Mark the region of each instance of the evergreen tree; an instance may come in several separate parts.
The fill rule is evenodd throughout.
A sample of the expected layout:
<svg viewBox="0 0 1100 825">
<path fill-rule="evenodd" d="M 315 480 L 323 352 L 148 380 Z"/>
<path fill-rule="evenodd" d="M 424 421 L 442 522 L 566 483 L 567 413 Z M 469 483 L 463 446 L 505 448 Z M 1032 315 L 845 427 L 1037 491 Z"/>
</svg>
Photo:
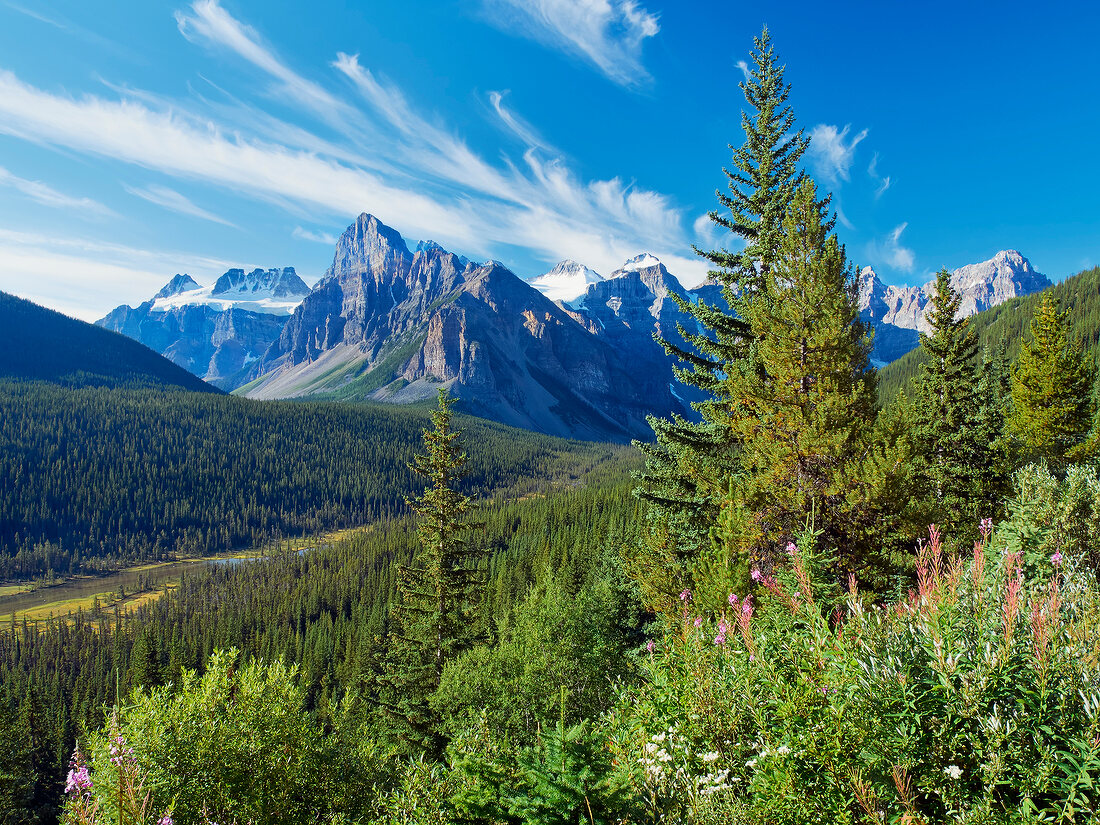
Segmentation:
<svg viewBox="0 0 1100 825">
<path fill-rule="evenodd" d="M 420 496 L 406 500 L 417 516 L 417 535 L 420 548 L 411 563 L 398 569 L 398 599 L 393 611 L 393 627 L 389 637 L 390 651 L 381 680 L 380 698 L 396 741 L 436 756 L 444 745 L 440 725 L 429 699 L 439 686 L 445 664 L 478 641 L 481 631 L 478 613 L 485 578 L 476 563 L 487 554 L 485 548 L 469 545 L 462 535 L 473 526 L 468 519 L 474 501 L 456 488 L 467 460 L 459 442 L 460 432 L 452 428 L 452 407 L 455 399 L 442 389 L 431 417 L 432 427 L 423 431 L 424 450 L 410 466 L 429 486 Z"/>
<path fill-rule="evenodd" d="M 634 571 L 649 604 L 668 607 L 681 587 L 690 585 L 695 564 L 710 549 L 710 533 L 718 516 L 719 504 L 737 464 L 738 442 L 732 427 L 723 378 L 751 353 L 749 326 L 731 310 L 738 294 L 756 292 L 774 264 L 784 214 L 803 175 L 798 166 L 809 142 L 800 131 L 794 132 L 794 116 L 787 103 L 789 89 L 766 28 L 754 41 L 751 76 L 739 84 L 748 105 L 742 116 L 745 143 L 733 149 L 732 168 L 725 170 L 730 194 L 716 193 L 722 210 L 709 213 L 717 228 L 746 243 L 740 252 L 695 250 L 712 265 L 711 278 L 721 286 L 722 303 L 691 302 L 680 296 L 672 296 L 700 331 L 677 328 L 683 343 L 667 338 L 657 338 L 677 364 L 675 370 L 701 420 L 692 421 L 678 414 L 671 419 L 649 419 L 656 435 L 656 444 L 638 444 L 648 461 L 635 492 L 648 507 L 648 534 L 641 553 L 632 559 Z"/>
<path fill-rule="evenodd" d="M 1004 483 L 995 470 L 1004 465 L 997 455 L 997 440 L 994 433 L 997 421 L 995 388 L 987 380 L 985 388 L 980 385 L 974 369 L 979 344 L 968 319 L 958 317 L 960 297 L 951 284 L 949 271 L 942 269 L 937 276 L 935 291 L 927 317 L 933 332 L 920 335 L 920 344 L 927 357 L 920 370 L 914 413 L 915 439 L 924 482 L 924 519 L 940 525 L 947 540 L 964 545 L 971 534 L 976 534 L 979 519 L 993 515 L 986 509 Z"/>
<path fill-rule="evenodd" d="M 1050 295 L 1045 295 L 1037 308 L 1030 327 L 1031 336 L 1022 348 L 1012 371 L 1011 384 L 1012 410 L 1006 425 L 1021 462 L 1045 460 L 1054 472 L 1062 472 L 1067 465 L 1083 457 L 1093 420 L 1092 387 L 1095 379 L 1091 362 L 1083 356 L 1080 340 L 1070 346 L 1066 330 L 1066 313 L 1059 312 Z"/>
<path fill-rule="evenodd" d="M 871 340 L 859 317 L 857 277 L 834 234 L 826 213 L 827 201 L 818 201 L 815 185 L 808 178 L 801 183 L 783 221 L 776 257 L 756 290 L 741 292 L 733 306 L 749 328 L 753 355 L 737 363 L 722 380 L 723 397 L 727 399 L 731 430 L 742 447 L 739 472 L 731 478 L 717 535 L 727 571 L 747 562 L 771 564 L 769 548 L 783 547 L 812 521 L 827 552 L 842 554 L 841 563 L 848 571 L 860 568 L 868 559 L 857 528 L 871 518 L 872 496 L 859 471 L 869 456 L 877 412 L 875 374 L 869 365 Z"/>
</svg>

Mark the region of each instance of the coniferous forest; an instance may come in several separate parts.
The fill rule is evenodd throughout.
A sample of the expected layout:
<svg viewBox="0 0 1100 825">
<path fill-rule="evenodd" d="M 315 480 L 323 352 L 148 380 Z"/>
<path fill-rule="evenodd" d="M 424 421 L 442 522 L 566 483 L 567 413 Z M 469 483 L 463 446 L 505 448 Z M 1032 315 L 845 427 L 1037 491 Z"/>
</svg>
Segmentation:
<svg viewBox="0 0 1100 825">
<path fill-rule="evenodd" d="M 1046 291 L 964 319 L 947 270 L 939 275 L 919 350 L 879 374 L 871 365 L 872 333 L 860 322 L 858 264 L 847 252 L 830 193 L 804 170 L 810 140 L 792 109 L 783 65 L 767 30 L 755 39 L 743 89 L 745 117 L 711 221 L 741 243 L 703 253 L 722 292 L 716 302 L 677 300 L 693 324 L 662 341 L 680 381 L 698 395 L 694 415 L 652 420 L 654 439 L 628 448 L 560 441 L 462 417 L 445 391 L 430 410 L 249 401 L 217 394 L 20 381 L 0 387 L 0 574 L 8 579 L 105 574 L 136 563 L 262 546 L 265 556 L 196 568 L 136 605 L 90 607 L 34 623 L 11 616 L 0 635 L 0 807 L 6 823 L 152 824 L 273 823 L 1067 823 L 1095 821 L 1100 808 L 1100 493 L 1096 397 L 1096 269 Z"/>
</svg>

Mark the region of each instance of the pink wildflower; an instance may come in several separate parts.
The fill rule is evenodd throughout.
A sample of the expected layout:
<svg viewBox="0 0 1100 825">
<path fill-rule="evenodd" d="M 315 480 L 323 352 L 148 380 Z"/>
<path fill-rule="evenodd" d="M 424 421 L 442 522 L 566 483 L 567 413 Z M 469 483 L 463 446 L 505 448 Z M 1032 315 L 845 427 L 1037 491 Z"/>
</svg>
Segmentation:
<svg viewBox="0 0 1100 825">
<path fill-rule="evenodd" d="M 174 825 L 171 815 L 166 811 L 158 821 L 157 825 Z"/>
<path fill-rule="evenodd" d="M 798 552 L 798 548 L 794 542 L 788 542 L 786 548 L 786 552 L 788 556 L 794 556 Z"/>
<path fill-rule="evenodd" d="M 980 531 L 984 539 L 988 539 L 993 527 L 993 522 L 991 518 L 983 518 L 980 522 Z"/>
<path fill-rule="evenodd" d="M 703 622 L 703 621 L 702 617 L 696 617 L 693 623 L 695 628 L 700 628 Z"/>
<path fill-rule="evenodd" d="M 681 601 L 686 602 L 691 600 L 692 596 L 690 589 L 685 589 L 680 593 L 679 597 Z"/>
<path fill-rule="evenodd" d="M 1063 561 L 1063 556 L 1060 551 L 1056 551 L 1051 557 L 1051 562 L 1056 566 L 1060 566 Z"/>
<path fill-rule="evenodd" d="M 652 654 L 655 648 L 655 644 L 653 640 L 648 640 L 646 646 L 647 653 Z"/>
<path fill-rule="evenodd" d="M 751 578 L 756 582 L 760 582 L 763 577 L 761 571 L 757 568 L 753 568 L 751 574 Z"/>
<path fill-rule="evenodd" d="M 86 791 L 90 789 L 92 784 L 88 769 L 85 765 L 79 764 L 70 769 L 67 776 L 66 789 L 66 793 L 78 793 Z"/>
<path fill-rule="evenodd" d="M 728 597 L 728 602 L 730 606 L 735 606 L 738 601 L 738 596 L 731 592 Z"/>
</svg>

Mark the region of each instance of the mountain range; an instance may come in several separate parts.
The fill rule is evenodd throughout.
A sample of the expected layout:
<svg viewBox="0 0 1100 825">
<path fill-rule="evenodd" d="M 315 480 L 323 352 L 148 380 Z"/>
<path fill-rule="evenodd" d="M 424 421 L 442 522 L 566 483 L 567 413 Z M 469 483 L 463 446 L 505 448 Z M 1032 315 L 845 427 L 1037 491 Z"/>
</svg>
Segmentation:
<svg viewBox="0 0 1100 825">
<path fill-rule="evenodd" d="M 399 233 L 365 212 L 338 238 L 331 266 L 311 291 L 292 269 L 230 270 L 209 288 L 179 274 L 140 307 L 120 306 L 96 323 L 144 342 L 179 365 L 221 387 L 256 398 L 317 398 L 410 403 L 427 399 L 440 387 L 449 387 L 471 413 L 554 435 L 620 441 L 651 436 L 646 416 L 690 412 L 685 390 L 674 380 L 671 362 L 653 334 L 678 339 L 677 324 L 693 329 L 692 320 L 679 310 L 671 294 L 723 305 L 722 288 L 712 281 L 687 290 L 656 256 L 643 252 L 606 277 L 576 261 L 563 261 L 543 275 L 525 281 L 497 262 L 476 263 L 425 240 L 410 248 Z M 861 318 L 875 330 L 874 362 L 881 366 L 917 347 L 934 281 L 919 287 L 886 286 L 869 266 L 860 273 Z M 962 299 L 961 312 L 968 315 L 1051 285 L 1020 253 L 1010 250 L 951 274 Z"/>
<path fill-rule="evenodd" d="M 96 324 L 140 341 L 204 380 L 227 389 L 240 385 L 238 377 L 247 366 L 263 355 L 282 331 L 288 317 L 311 291 L 291 266 L 282 269 L 227 270 L 211 287 L 202 287 L 189 276 L 177 274 L 152 298 L 135 308 L 124 305 L 113 310 Z"/>
</svg>

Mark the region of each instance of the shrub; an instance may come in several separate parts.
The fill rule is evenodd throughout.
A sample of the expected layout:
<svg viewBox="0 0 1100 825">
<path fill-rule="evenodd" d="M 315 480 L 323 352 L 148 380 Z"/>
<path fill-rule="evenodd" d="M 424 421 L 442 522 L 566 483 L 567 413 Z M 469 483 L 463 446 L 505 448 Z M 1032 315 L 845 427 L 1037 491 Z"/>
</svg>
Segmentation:
<svg viewBox="0 0 1100 825">
<path fill-rule="evenodd" d="M 690 593 L 683 593 L 684 615 L 647 657 L 647 685 L 627 695 L 616 715 L 620 758 L 641 766 L 647 810 L 654 821 L 766 823 L 1003 823 L 1080 821 L 1097 810 L 1100 793 L 1092 786 L 1100 774 L 1100 594 L 1080 543 L 1065 541 L 1050 556 L 1025 559 L 1012 525 L 1027 518 L 1018 500 L 1013 517 L 994 537 L 985 521 L 982 540 L 967 557 L 946 557 L 934 527 L 917 552 L 917 587 L 899 602 L 875 604 L 861 596 L 854 578 L 845 591 L 827 584 L 827 560 L 816 557 L 812 533 L 791 545 L 775 571 L 754 570 L 755 593 L 730 595 L 726 609 L 718 615 L 695 616 Z M 1031 548 L 1050 548 L 1053 534 Z"/>
</svg>

